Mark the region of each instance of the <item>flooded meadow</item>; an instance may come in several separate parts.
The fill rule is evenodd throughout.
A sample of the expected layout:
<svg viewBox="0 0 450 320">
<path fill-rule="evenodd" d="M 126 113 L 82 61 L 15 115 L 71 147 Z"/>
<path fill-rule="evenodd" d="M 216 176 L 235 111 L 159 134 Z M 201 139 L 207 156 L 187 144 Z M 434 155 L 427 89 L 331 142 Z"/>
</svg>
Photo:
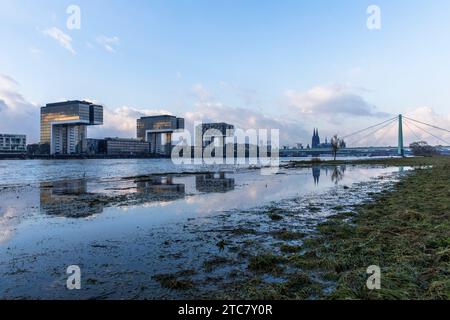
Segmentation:
<svg viewBox="0 0 450 320">
<path fill-rule="evenodd" d="M 239 284 L 258 278 L 259 283 L 283 283 L 288 275 L 298 272 L 294 267 L 268 272 L 259 270 L 259 257 L 270 254 L 301 252 L 302 242 L 314 235 L 316 226 L 331 216 L 344 212 L 351 212 L 354 206 L 371 200 L 375 194 L 389 190 L 400 177 L 408 172 L 408 168 L 361 165 L 320 165 L 302 168 L 281 167 L 275 175 L 262 175 L 260 170 L 254 168 L 188 167 L 176 167 L 168 160 L 78 160 L 71 161 L 1 161 L 0 167 L 0 297 L 10 299 L 155 299 L 239 298 Z M 81 290 L 67 290 L 67 267 L 72 265 L 80 266 L 82 285 Z M 334 287 L 331 281 L 323 284 L 326 289 Z"/>
</svg>

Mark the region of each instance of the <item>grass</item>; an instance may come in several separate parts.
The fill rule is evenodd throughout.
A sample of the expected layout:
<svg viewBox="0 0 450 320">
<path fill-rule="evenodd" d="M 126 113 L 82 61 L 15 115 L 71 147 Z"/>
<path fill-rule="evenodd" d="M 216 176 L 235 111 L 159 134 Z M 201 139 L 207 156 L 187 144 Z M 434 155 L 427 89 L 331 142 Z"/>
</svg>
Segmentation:
<svg viewBox="0 0 450 320">
<path fill-rule="evenodd" d="M 273 236 L 278 239 L 281 240 L 287 241 L 298 240 L 304 238 L 305 234 L 300 232 L 294 232 L 286 230 L 283 230 L 279 231 L 273 232 Z"/>
<path fill-rule="evenodd" d="M 322 160 L 318 159 L 312 160 L 307 160 L 291 161 L 285 166 L 290 167 L 300 167 L 311 166 L 311 164 L 318 165 L 329 165 L 333 166 L 338 165 L 372 165 L 395 166 L 426 166 L 435 164 L 439 164 L 448 160 L 445 159 L 449 157 L 422 157 L 400 158 L 397 157 L 393 158 L 389 158 L 381 159 L 383 158 L 369 159 L 345 160 Z"/>
<path fill-rule="evenodd" d="M 230 262 L 230 260 L 226 258 L 218 256 L 204 262 L 203 266 L 206 272 L 210 272 L 214 270 L 216 268 L 222 265 L 224 265 Z"/>
<path fill-rule="evenodd" d="M 240 295 L 248 293 L 248 297 L 256 298 L 295 299 L 450 299 L 450 157 L 437 157 L 435 158 L 415 158 L 354 161 L 349 163 L 396 166 L 413 166 L 417 169 L 402 179 L 391 192 L 385 192 L 375 196 L 375 201 L 359 206 L 352 215 L 345 213 L 338 215 L 319 225 L 314 237 L 304 239 L 301 253 L 285 245 L 280 247 L 286 256 L 276 256 L 268 253 L 250 258 L 249 270 L 257 272 L 270 272 L 284 266 L 298 269 L 294 274 L 285 274 L 286 282 L 274 285 L 269 283 L 264 286 L 258 282 L 258 291 L 249 283 L 242 286 Z M 381 290 L 370 290 L 365 286 L 368 277 L 367 268 L 372 265 L 378 265 L 381 269 Z M 275 235 L 276 238 L 287 242 L 295 238 L 292 232 L 284 230 Z M 333 281 L 335 290 L 325 292 L 321 281 Z M 343 163 L 337 161 L 332 164 Z"/>
<path fill-rule="evenodd" d="M 281 252 L 286 253 L 296 253 L 300 251 L 301 251 L 302 247 L 300 246 L 295 246 L 286 244 L 282 244 L 280 247 Z"/>
<path fill-rule="evenodd" d="M 269 253 L 265 253 L 263 254 L 257 255 L 250 257 L 248 268 L 250 270 L 259 273 L 279 273 L 280 269 L 279 263 L 283 262 L 283 258 Z"/>
<path fill-rule="evenodd" d="M 159 282 L 161 286 L 168 289 L 181 290 L 186 290 L 194 288 L 194 284 L 192 280 L 188 279 L 179 279 L 177 275 L 173 274 L 160 274 L 162 275 L 157 275 L 152 278 Z"/>
</svg>

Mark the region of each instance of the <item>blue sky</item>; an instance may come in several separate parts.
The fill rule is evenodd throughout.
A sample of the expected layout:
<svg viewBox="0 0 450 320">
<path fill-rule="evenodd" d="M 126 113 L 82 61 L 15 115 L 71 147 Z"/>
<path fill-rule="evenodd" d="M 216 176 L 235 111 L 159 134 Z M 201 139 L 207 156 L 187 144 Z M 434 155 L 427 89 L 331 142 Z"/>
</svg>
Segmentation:
<svg viewBox="0 0 450 320">
<path fill-rule="evenodd" d="M 279 127 L 286 143 L 309 142 L 313 127 L 319 127 L 324 135 L 354 131 L 365 125 L 380 122 L 391 114 L 405 113 L 449 127 L 450 121 L 450 64 L 448 60 L 450 53 L 450 2 L 446 0 L 424 1 L 379 1 L 345 0 L 340 1 L 210 0 L 121 1 L 117 0 L 63 1 L 59 0 L 0 0 L 0 74 L 3 78 L 0 82 L 0 114 L 0 131 L 20 131 L 20 116 L 30 115 L 29 141 L 37 140 L 39 126 L 31 118 L 41 105 L 63 99 L 88 99 L 104 104 L 107 109 L 104 126 L 93 130 L 92 135 L 134 136 L 135 116 L 166 112 L 186 117 L 188 121 L 235 121 L 239 126 Z M 67 7 L 73 3 L 81 8 L 81 30 L 70 30 L 66 27 Z M 381 30 L 368 30 L 366 9 L 373 3 L 381 8 Z"/>
</svg>

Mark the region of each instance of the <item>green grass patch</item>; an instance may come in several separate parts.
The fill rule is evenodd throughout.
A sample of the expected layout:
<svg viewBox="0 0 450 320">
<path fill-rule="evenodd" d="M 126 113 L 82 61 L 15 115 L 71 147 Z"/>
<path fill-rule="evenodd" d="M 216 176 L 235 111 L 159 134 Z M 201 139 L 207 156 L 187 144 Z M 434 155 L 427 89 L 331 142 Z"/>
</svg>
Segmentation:
<svg viewBox="0 0 450 320">
<path fill-rule="evenodd" d="M 264 254 L 257 255 L 250 257 L 249 262 L 248 269 L 254 272 L 263 273 L 278 273 L 281 269 L 279 265 L 284 261 L 283 257 L 278 256 L 268 253 L 262 253 Z"/>
</svg>

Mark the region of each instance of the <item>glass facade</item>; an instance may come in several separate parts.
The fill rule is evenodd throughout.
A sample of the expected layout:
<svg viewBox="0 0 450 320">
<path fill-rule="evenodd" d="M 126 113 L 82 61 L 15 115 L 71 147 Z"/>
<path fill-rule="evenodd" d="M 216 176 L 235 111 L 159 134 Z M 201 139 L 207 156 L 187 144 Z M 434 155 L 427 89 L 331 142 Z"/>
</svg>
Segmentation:
<svg viewBox="0 0 450 320">
<path fill-rule="evenodd" d="M 220 138 L 224 139 L 232 134 L 234 127 L 233 125 L 225 123 L 206 123 L 199 125 L 196 129 L 196 135 L 201 138 L 203 147 L 206 147 L 216 140 L 214 139 Z M 221 137 L 218 136 L 218 133 L 220 133 Z M 225 139 L 222 143 L 226 143 Z"/>
<path fill-rule="evenodd" d="M 83 101 L 66 101 L 68 102 L 53 103 L 41 108 L 41 120 L 40 127 L 41 133 L 40 138 L 41 144 L 50 145 L 50 154 L 67 154 L 82 153 L 83 140 L 86 139 L 87 129 L 86 125 L 98 125 L 103 124 L 103 107 L 98 105 Z"/>
<path fill-rule="evenodd" d="M 173 116 L 165 115 L 161 115 L 163 116 L 158 116 L 144 117 L 137 120 L 137 136 L 139 139 L 146 140 L 146 131 L 151 131 L 172 132 L 180 129 L 184 129 L 184 119 Z"/>
<path fill-rule="evenodd" d="M 168 115 L 157 116 L 143 117 L 137 120 L 137 138 L 150 143 L 150 152 L 158 154 L 169 155 L 172 149 L 172 133 L 178 130 L 184 129 L 184 119 Z"/>
</svg>

